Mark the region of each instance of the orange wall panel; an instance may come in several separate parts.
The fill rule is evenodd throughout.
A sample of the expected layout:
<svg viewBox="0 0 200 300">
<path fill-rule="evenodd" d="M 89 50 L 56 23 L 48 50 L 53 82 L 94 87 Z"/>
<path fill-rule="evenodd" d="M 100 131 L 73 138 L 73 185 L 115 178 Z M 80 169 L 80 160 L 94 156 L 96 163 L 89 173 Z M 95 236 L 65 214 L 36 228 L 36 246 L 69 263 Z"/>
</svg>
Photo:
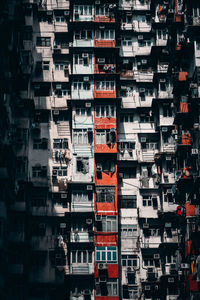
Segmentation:
<svg viewBox="0 0 200 300">
<path fill-rule="evenodd" d="M 115 22 L 115 18 L 114 17 L 102 16 L 95 16 L 95 20 L 93 21 L 98 22 L 105 22 L 114 23 Z"/>
<path fill-rule="evenodd" d="M 118 233 L 104 232 L 97 232 L 95 235 L 95 242 L 96 246 L 104 246 L 108 245 L 117 246 L 118 244 Z"/>
<path fill-rule="evenodd" d="M 102 90 L 96 91 L 95 89 L 94 94 L 94 98 L 116 98 L 116 91 L 100 91 Z"/>
<path fill-rule="evenodd" d="M 108 277 L 111 278 L 118 278 L 119 276 L 119 272 L 118 268 L 119 270 L 118 264 L 107 264 L 107 269 Z M 95 267 L 95 273 L 94 271 L 95 278 L 98 278 L 99 276 L 98 268 L 98 264 L 96 264 Z"/>
<path fill-rule="evenodd" d="M 97 130 L 97 128 L 100 129 L 105 129 L 116 128 L 116 118 L 96 118 L 95 116 L 94 121 L 94 125 Z"/>
</svg>

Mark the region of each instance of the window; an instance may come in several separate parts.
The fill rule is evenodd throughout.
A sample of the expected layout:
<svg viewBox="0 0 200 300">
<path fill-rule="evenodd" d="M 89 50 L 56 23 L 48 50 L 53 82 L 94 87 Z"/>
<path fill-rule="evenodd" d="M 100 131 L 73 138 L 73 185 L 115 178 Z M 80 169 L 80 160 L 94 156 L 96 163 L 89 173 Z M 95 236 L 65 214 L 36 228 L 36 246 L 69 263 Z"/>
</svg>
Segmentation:
<svg viewBox="0 0 200 300">
<path fill-rule="evenodd" d="M 145 113 L 141 113 L 140 116 L 140 122 L 143 123 L 149 123 L 153 122 L 153 117 L 151 109 L 150 111 L 146 111 Z"/>
<path fill-rule="evenodd" d="M 123 38 L 121 42 L 121 46 L 130 47 L 132 46 L 132 39 L 130 38 Z"/>
<path fill-rule="evenodd" d="M 96 187 L 96 201 L 99 202 L 105 202 L 109 203 L 110 202 L 114 202 L 115 200 L 115 188 L 113 187 Z"/>
<path fill-rule="evenodd" d="M 64 71 L 64 70 L 68 65 L 69 64 L 63 63 L 55 63 L 55 70 L 58 71 Z"/>
<path fill-rule="evenodd" d="M 63 23 L 66 22 L 66 18 L 65 20 L 64 16 L 56 16 L 55 18 L 55 22 L 59 23 Z"/>
<path fill-rule="evenodd" d="M 119 280 L 115 279 L 108 278 L 106 281 L 106 288 L 102 288 L 99 282 L 98 283 L 96 278 L 96 285 L 95 283 L 96 291 L 96 296 L 118 296 L 118 281 Z"/>
<path fill-rule="evenodd" d="M 120 197 L 119 195 L 120 207 L 123 208 L 137 208 L 137 196 L 135 195 L 121 195 Z"/>
<path fill-rule="evenodd" d="M 44 138 L 42 139 L 34 139 L 33 142 L 33 149 L 37 149 L 38 150 L 43 149 L 47 149 L 48 145 L 48 139 Z"/>
<path fill-rule="evenodd" d="M 102 262 L 113 263 L 117 262 L 117 247 L 96 247 L 96 262 Z"/>
<path fill-rule="evenodd" d="M 81 264 L 86 263 L 92 263 L 92 253 L 93 255 L 92 251 L 86 250 L 72 250 L 71 253 L 71 261 L 72 265 L 73 263 L 78 264 L 76 263 L 80 264 L 79 263 Z"/>
<path fill-rule="evenodd" d="M 74 64 L 76 65 L 91 66 L 92 62 L 92 54 L 89 54 L 85 53 L 87 57 L 83 57 L 83 54 L 74 54 L 73 61 Z"/>
<path fill-rule="evenodd" d="M 155 265 L 155 263 L 153 259 L 144 259 L 144 266 L 150 267 L 154 267 Z"/>
<path fill-rule="evenodd" d="M 82 30 L 78 31 L 75 31 L 74 38 L 76 40 L 89 40 L 93 39 L 93 32 L 90 30 Z"/>
<path fill-rule="evenodd" d="M 76 116 L 91 116 L 91 108 L 88 108 L 76 107 Z"/>
<path fill-rule="evenodd" d="M 126 267 L 130 266 L 131 267 L 137 267 L 138 265 L 138 259 L 137 255 L 122 255 L 122 266 Z"/>
<path fill-rule="evenodd" d="M 76 14 L 83 16 L 90 16 L 88 15 L 92 16 L 92 5 L 75 5 L 74 8 L 75 17 L 76 19 Z"/>
<path fill-rule="evenodd" d="M 121 232 L 122 238 L 135 237 L 137 236 L 137 225 L 135 224 L 122 224 L 121 227 Z"/>
<path fill-rule="evenodd" d="M 113 143 L 111 144 L 115 143 L 115 131 L 112 131 L 104 129 L 100 130 L 101 129 L 97 130 L 96 131 L 96 144 L 108 144 Z"/>
<path fill-rule="evenodd" d="M 115 90 L 115 82 L 113 81 L 96 81 L 96 90 L 103 91 L 107 91 L 107 90 L 111 91 Z"/>
<path fill-rule="evenodd" d="M 54 139 L 53 142 L 53 148 L 56 149 L 68 149 L 68 139 L 64 138 L 65 139 Z"/>
<path fill-rule="evenodd" d="M 150 47 L 151 45 L 151 40 L 138 40 L 138 46 L 141 47 Z"/>
<path fill-rule="evenodd" d="M 77 157 L 76 164 L 76 172 L 85 174 L 89 173 L 89 158 L 87 157 Z"/>
<path fill-rule="evenodd" d="M 32 175 L 34 178 L 41 177 L 46 177 L 47 175 L 47 167 L 45 166 L 34 166 L 36 167 L 32 167 Z"/>
<path fill-rule="evenodd" d="M 114 105 L 98 105 L 95 107 L 96 117 L 116 117 L 116 109 Z"/>
<path fill-rule="evenodd" d="M 77 91 L 81 90 L 86 91 L 90 91 L 91 84 L 88 82 L 74 82 L 73 85 L 74 90 L 78 90 Z"/>
<path fill-rule="evenodd" d="M 55 89 L 54 92 L 55 96 L 59 98 L 66 97 L 68 97 L 70 95 L 70 91 L 64 88 L 60 88 L 62 89 Z"/>
<path fill-rule="evenodd" d="M 95 33 L 95 38 L 98 40 L 114 40 L 115 38 L 115 31 L 111 29 L 109 30 L 96 30 Z"/>
<path fill-rule="evenodd" d="M 135 141 L 131 142 L 126 141 L 124 142 L 119 142 L 119 146 L 120 150 L 134 150 L 135 148 Z"/>
<path fill-rule="evenodd" d="M 96 15 L 99 16 L 109 16 L 109 8 L 105 6 L 96 6 Z"/>
<path fill-rule="evenodd" d="M 57 177 L 58 175 L 60 177 L 67 176 L 67 167 L 63 167 L 59 166 L 60 167 L 53 167 L 52 174 L 52 175 Z"/>
<path fill-rule="evenodd" d="M 141 198 L 143 198 L 143 206 L 147 207 L 147 206 L 151 207 L 149 206 L 153 206 L 153 208 L 157 208 L 158 204 L 157 198 L 156 194 L 155 196 L 147 195 L 145 195 Z"/>
<path fill-rule="evenodd" d="M 157 35 L 158 39 L 161 39 L 166 40 L 167 38 L 167 34 L 166 30 L 158 30 Z"/>
<path fill-rule="evenodd" d="M 49 37 L 37 37 L 36 44 L 36 46 L 45 47 L 50 47 L 51 45 L 51 38 Z"/>
<path fill-rule="evenodd" d="M 119 168 L 118 170 L 118 174 L 120 174 L 120 178 L 128 179 L 129 178 L 136 178 L 136 167 L 131 167 L 133 168 Z"/>
<path fill-rule="evenodd" d="M 114 173 L 115 171 L 115 162 L 111 160 L 107 160 L 105 161 L 97 162 L 96 165 L 96 170 L 98 173 L 101 172 L 109 172 Z"/>
<path fill-rule="evenodd" d="M 73 132 L 73 143 L 77 145 L 84 144 L 88 144 L 88 134 L 87 129 L 74 129 Z"/>
<path fill-rule="evenodd" d="M 80 203 L 84 202 L 82 203 L 87 202 L 91 202 L 92 200 L 92 194 L 88 194 L 87 192 L 81 191 L 73 191 L 72 196 L 73 202 L 80 202 Z"/>
<path fill-rule="evenodd" d="M 163 104 L 163 117 L 172 117 L 172 110 L 170 105 L 168 104 Z"/>
<path fill-rule="evenodd" d="M 130 123 L 134 122 L 134 115 L 132 114 L 133 115 L 127 114 L 126 115 L 124 114 L 122 115 L 120 115 L 120 122 L 126 123 Z"/>
<path fill-rule="evenodd" d="M 49 70 L 49 66 L 50 62 L 48 61 L 43 61 L 42 64 L 42 69 L 45 70 Z"/>
<path fill-rule="evenodd" d="M 115 216 L 102 216 L 102 221 L 96 223 L 97 231 L 108 232 L 117 232 L 118 228 L 117 230 L 117 217 Z"/>
</svg>

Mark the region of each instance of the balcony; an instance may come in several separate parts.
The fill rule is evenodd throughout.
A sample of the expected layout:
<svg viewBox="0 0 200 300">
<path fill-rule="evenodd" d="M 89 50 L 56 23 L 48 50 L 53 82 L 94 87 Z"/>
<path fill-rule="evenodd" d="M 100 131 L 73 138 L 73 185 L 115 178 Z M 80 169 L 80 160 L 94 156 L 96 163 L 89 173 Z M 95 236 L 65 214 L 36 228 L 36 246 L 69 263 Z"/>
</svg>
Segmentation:
<svg viewBox="0 0 200 300">
<path fill-rule="evenodd" d="M 94 22 L 99 23 L 114 23 L 115 21 L 115 20 L 114 16 L 110 16 L 102 15 L 100 16 L 95 16 Z"/>
<path fill-rule="evenodd" d="M 116 90 L 96 90 L 96 87 L 94 90 L 94 98 L 116 98 Z"/>
<path fill-rule="evenodd" d="M 111 144 L 111 143 L 109 144 L 95 144 L 94 149 L 95 153 L 117 153 L 117 143 Z"/>
<path fill-rule="evenodd" d="M 114 48 L 115 46 L 115 40 L 96 40 L 95 38 L 94 43 L 94 47 L 100 47 L 105 48 L 103 47 L 108 48 Z"/>
<path fill-rule="evenodd" d="M 54 25 L 54 31 L 55 33 L 59 33 L 66 32 L 64 33 L 68 32 L 68 24 L 65 22 L 59 23 L 61 22 L 55 22 Z"/>
<path fill-rule="evenodd" d="M 120 73 L 120 79 L 123 80 L 133 80 L 134 72 L 131 70 L 122 70 Z"/>
<path fill-rule="evenodd" d="M 122 160 L 126 161 L 129 160 L 131 161 L 139 159 L 137 157 L 136 150 L 130 149 L 122 149 L 118 151 L 118 160 Z"/>
<path fill-rule="evenodd" d="M 141 149 L 143 150 L 139 150 L 137 151 L 138 161 L 141 162 L 154 162 L 154 157 L 157 152 L 158 154 L 158 150 L 157 149 L 153 150 L 147 149 Z"/>
<path fill-rule="evenodd" d="M 36 109 L 41 109 L 50 110 L 51 108 L 51 97 L 49 96 L 44 96 L 46 97 L 40 96 L 38 97 L 34 97 L 35 110 Z"/>
<path fill-rule="evenodd" d="M 93 97 L 94 93 L 94 87 L 92 86 L 89 87 L 91 88 L 86 90 L 82 89 L 78 89 L 74 90 L 72 86 L 71 98 L 77 100 L 81 100 L 85 99 L 87 100 L 95 98 Z M 100 96 L 99 98 L 101 98 Z"/>
<path fill-rule="evenodd" d="M 51 98 L 51 107 L 55 109 L 63 108 L 67 108 L 68 107 L 67 103 L 68 102 L 66 101 L 70 99 L 70 95 L 68 95 L 64 97 L 57 97 L 55 96 Z"/>
<path fill-rule="evenodd" d="M 92 233 L 86 232 L 80 232 L 76 231 L 78 232 L 71 232 L 70 241 L 72 243 L 92 243 L 94 241 L 94 237 Z"/>
<path fill-rule="evenodd" d="M 135 71 L 133 75 L 133 80 L 136 80 L 136 82 L 153 82 L 153 79 L 154 73 L 151 71 L 148 72 L 148 71 L 145 72 Z"/>
<path fill-rule="evenodd" d="M 73 41 L 73 47 L 94 47 L 94 40 L 92 39 L 77 39 Z"/>
<path fill-rule="evenodd" d="M 157 72 L 160 73 L 167 73 L 168 72 L 169 64 L 167 63 L 158 63 L 157 68 Z"/>
<path fill-rule="evenodd" d="M 175 182 L 175 178 L 174 173 L 168 173 L 164 172 L 166 173 L 162 173 L 161 179 L 161 183 L 164 184 L 174 184 Z"/>
<path fill-rule="evenodd" d="M 73 264 L 73 262 L 70 266 L 70 274 L 77 275 L 89 275 L 94 273 L 94 264 L 90 264 L 84 263 L 86 264 Z"/>
<path fill-rule="evenodd" d="M 72 200 L 71 205 L 71 212 L 92 212 L 94 209 L 94 202 L 93 200 L 86 202 L 77 202 Z"/>
<path fill-rule="evenodd" d="M 65 54 L 69 54 L 69 44 L 67 43 L 62 43 L 64 44 L 54 45 L 53 49 L 53 53 L 54 55 Z"/>
<path fill-rule="evenodd" d="M 94 73 L 97 74 L 116 74 L 116 64 L 107 64 L 103 63 L 101 64 L 95 64 Z"/>
<path fill-rule="evenodd" d="M 146 177 L 147 178 L 143 177 L 143 179 L 141 176 L 140 181 L 140 189 L 158 189 L 159 185 L 158 186 L 157 180 L 156 178 Z"/>
</svg>

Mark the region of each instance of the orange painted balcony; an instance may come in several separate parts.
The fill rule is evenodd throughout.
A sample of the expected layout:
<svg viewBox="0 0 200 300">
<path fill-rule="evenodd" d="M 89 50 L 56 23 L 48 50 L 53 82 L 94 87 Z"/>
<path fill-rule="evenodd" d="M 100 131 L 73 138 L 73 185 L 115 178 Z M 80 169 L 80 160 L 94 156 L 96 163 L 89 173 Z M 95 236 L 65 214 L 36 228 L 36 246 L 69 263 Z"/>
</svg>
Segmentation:
<svg viewBox="0 0 200 300">
<path fill-rule="evenodd" d="M 112 118 L 104 117 L 95 117 L 94 122 L 95 128 L 98 129 L 109 129 L 114 127 L 115 129 L 116 127 L 116 118 L 110 117 Z"/>
<path fill-rule="evenodd" d="M 100 211 L 102 215 L 104 213 L 106 212 L 110 212 L 117 213 L 118 211 L 117 205 L 117 201 L 115 198 L 115 201 L 110 203 L 100 202 L 99 204 L 99 202 L 95 204 L 96 213 L 97 212 L 99 213 Z"/>
<path fill-rule="evenodd" d="M 176 22 L 182 22 L 182 15 L 178 15 L 178 13 L 175 18 Z"/>
<path fill-rule="evenodd" d="M 134 73 L 132 70 L 124 70 L 120 72 L 120 79 L 133 79 Z"/>
<path fill-rule="evenodd" d="M 180 104 L 180 108 L 179 112 L 182 113 L 188 113 L 189 109 L 188 111 L 188 103 L 183 102 L 181 103 Z"/>
<path fill-rule="evenodd" d="M 186 134 L 182 134 L 181 139 L 181 144 L 184 145 L 191 145 L 192 140 L 191 135 L 192 134 L 188 133 Z"/>
<path fill-rule="evenodd" d="M 113 246 L 117 246 L 118 242 L 118 233 L 116 232 L 117 233 L 107 232 L 96 232 L 95 235 L 95 239 L 94 237 L 95 243 L 95 245 L 98 246 L 107 246 L 105 245 Z"/>
<path fill-rule="evenodd" d="M 116 98 L 116 91 L 114 90 L 102 90 L 104 91 L 100 90 L 96 90 L 95 88 L 94 93 L 94 98 Z"/>
<path fill-rule="evenodd" d="M 97 47 L 110 47 L 114 48 L 115 46 L 115 40 L 96 40 L 95 38 L 94 42 L 94 46 Z"/>
<path fill-rule="evenodd" d="M 95 16 L 95 20 L 93 21 L 98 22 L 114 23 L 115 22 L 115 18 L 112 16 Z"/>
<path fill-rule="evenodd" d="M 107 264 L 107 270 L 108 278 L 118 278 L 119 276 L 119 270 L 118 272 L 119 267 L 118 264 Z M 95 278 L 98 278 L 99 276 L 99 271 L 98 264 L 95 264 L 95 268 L 94 273 Z M 109 298 L 110 298 L 110 297 L 107 297 L 106 296 L 106 300 Z M 111 297 L 111 298 L 118 298 L 116 297 Z M 100 298 L 102 298 L 101 296 Z"/>
<path fill-rule="evenodd" d="M 95 64 L 95 66 L 94 73 L 97 74 L 116 74 L 116 64 L 108 64 L 102 63 L 104 64 Z"/>
<path fill-rule="evenodd" d="M 117 153 L 117 143 L 113 144 L 109 143 L 107 144 L 95 144 L 94 149 L 95 153 Z"/>
<path fill-rule="evenodd" d="M 96 181 L 95 181 L 97 185 L 117 185 L 117 174 L 116 172 L 112 173 L 114 172 L 106 172 L 102 171 L 101 174 L 96 174 L 99 172 L 95 172 L 95 177 Z"/>
<path fill-rule="evenodd" d="M 185 204 L 186 213 L 186 217 L 194 217 L 196 214 L 195 209 L 195 205 L 190 205 L 189 201 L 188 203 L 187 201 Z"/>
</svg>

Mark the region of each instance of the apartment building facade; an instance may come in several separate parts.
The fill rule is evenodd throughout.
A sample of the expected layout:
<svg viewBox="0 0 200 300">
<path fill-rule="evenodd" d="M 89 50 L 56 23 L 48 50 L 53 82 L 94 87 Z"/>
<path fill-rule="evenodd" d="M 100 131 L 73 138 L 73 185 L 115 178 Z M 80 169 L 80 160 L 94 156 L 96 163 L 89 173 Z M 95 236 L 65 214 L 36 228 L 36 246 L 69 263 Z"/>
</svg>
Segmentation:
<svg viewBox="0 0 200 300">
<path fill-rule="evenodd" d="M 11 300 L 67 300 L 109 300 L 128 299 L 175 300 L 200 299 L 199 189 L 200 185 L 199 175 L 199 103 L 200 1 L 176 0 L 99 0 L 8 0 L 1 3 L 0 22 L 2 41 L 0 64 L 2 71 L 0 89 L 0 110 L 2 118 L 0 122 L 0 175 L 1 179 L 0 242 L 2 267 L 0 273 L 1 298 Z"/>
</svg>

